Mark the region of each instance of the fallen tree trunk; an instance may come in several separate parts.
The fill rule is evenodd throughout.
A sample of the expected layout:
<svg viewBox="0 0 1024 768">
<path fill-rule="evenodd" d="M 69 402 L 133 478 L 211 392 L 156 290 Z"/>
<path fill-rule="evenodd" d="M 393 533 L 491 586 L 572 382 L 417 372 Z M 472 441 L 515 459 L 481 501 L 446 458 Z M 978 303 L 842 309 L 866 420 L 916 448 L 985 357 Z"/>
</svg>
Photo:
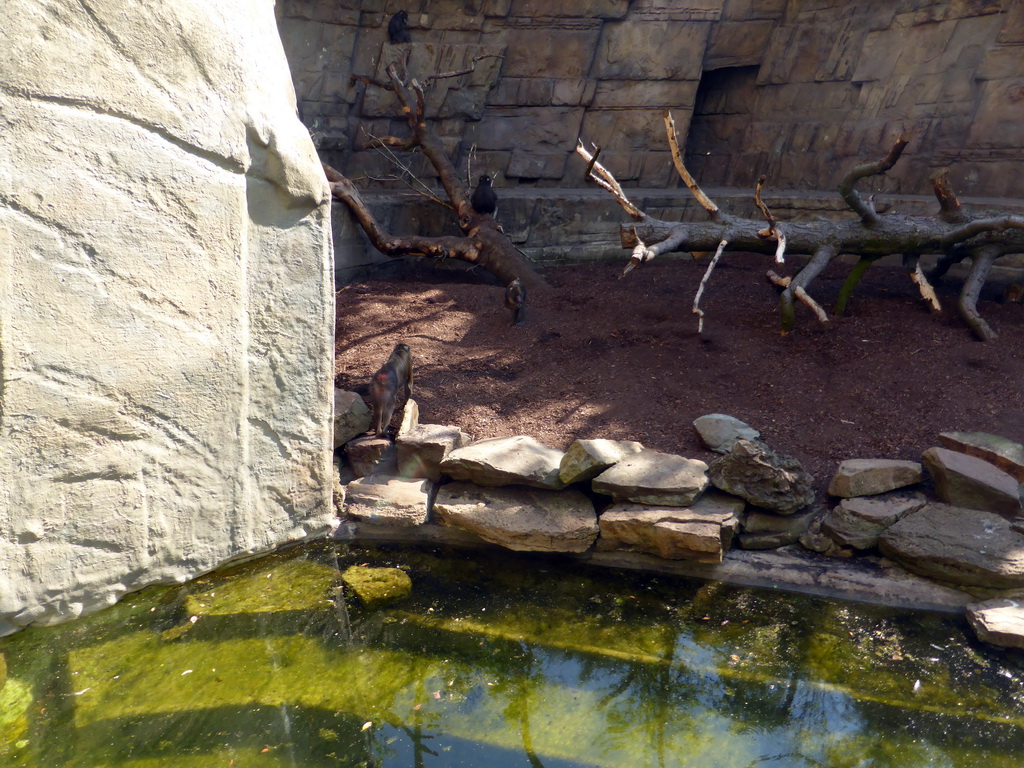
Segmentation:
<svg viewBox="0 0 1024 768">
<path fill-rule="evenodd" d="M 781 325 L 784 333 L 790 332 L 795 324 L 794 297 L 809 296 L 810 284 L 838 254 L 852 254 L 861 257 L 840 293 L 835 311 L 840 315 L 859 278 L 875 260 L 893 254 L 902 255 L 905 268 L 931 305 L 937 307 L 937 298 L 917 262 L 924 254 L 943 254 L 932 276 L 941 277 L 952 263 L 971 257 L 971 271 L 962 291 L 959 304 L 960 314 L 979 339 L 990 340 L 996 335 L 976 310 L 978 295 L 994 260 L 1005 254 L 1024 252 L 1024 218 L 1010 215 L 972 215 L 964 210 L 951 190 L 945 173 L 931 179 L 941 209 L 937 216 L 911 216 L 877 212 L 872 203 L 861 198 L 855 187 L 860 179 L 886 171 L 897 162 L 907 141 L 901 137 L 883 160 L 854 167 L 840 185 L 840 195 L 858 218 L 848 221 L 777 222 L 760 199 L 760 180 L 755 198 L 767 222 L 731 216 L 723 212 L 697 185 L 683 165 L 671 116 L 666 114 L 666 128 L 676 170 L 708 214 L 706 222 L 667 222 L 647 215 L 632 204 L 609 172 L 580 144 L 576 150 L 589 164 L 591 178 L 613 194 L 634 221 L 619 228 L 622 247 L 632 249 L 632 257 L 623 274 L 664 252 L 716 252 L 725 244 L 724 250 L 772 254 L 780 264 L 786 253 L 808 255 L 810 259 L 785 286 L 781 295 Z M 695 303 L 694 312 L 703 315 Z"/>
<path fill-rule="evenodd" d="M 478 266 L 495 276 L 505 286 L 517 278 L 530 289 L 544 289 L 546 283 L 533 266 L 509 240 L 492 217 L 475 211 L 453 164 L 445 152 L 440 139 L 428 129 L 424 114 L 424 95 L 422 87 L 414 77 L 406 81 L 399 73 L 400 66 L 395 62 L 385 68 L 391 83 L 378 83 L 364 77 L 355 78 L 371 85 L 392 90 L 396 95 L 412 133 L 407 139 L 390 136 L 374 138 L 371 143 L 395 149 L 409 150 L 418 147 L 433 165 L 450 204 L 446 204 L 437 197 L 438 203 L 454 211 L 464 236 L 427 237 L 412 235 L 393 235 L 383 230 L 361 197 L 357 188 L 347 177 L 325 164 L 324 168 L 333 196 L 346 205 L 364 230 L 371 242 L 380 252 L 392 257 L 411 256 L 429 258 L 453 258 Z"/>
</svg>

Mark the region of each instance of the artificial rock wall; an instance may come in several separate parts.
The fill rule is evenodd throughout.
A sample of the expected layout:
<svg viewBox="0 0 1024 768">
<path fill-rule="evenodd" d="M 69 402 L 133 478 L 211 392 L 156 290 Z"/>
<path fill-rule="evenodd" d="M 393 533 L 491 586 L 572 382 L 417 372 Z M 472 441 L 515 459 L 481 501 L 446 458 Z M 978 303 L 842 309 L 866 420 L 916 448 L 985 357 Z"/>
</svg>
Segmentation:
<svg viewBox="0 0 1024 768">
<path fill-rule="evenodd" d="M 395 170 L 378 151 L 364 149 L 364 134 L 406 133 L 374 89 L 349 79 L 352 74 L 382 77 L 383 66 L 399 53 L 385 41 L 388 17 L 400 8 L 408 10 L 412 29 L 410 74 L 420 77 L 457 70 L 480 54 L 499 54 L 501 59 L 482 59 L 475 74 L 434 81 L 428 88 L 428 116 L 461 165 L 475 145 L 478 169 L 497 176 L 497 187 L 583 187 L 583 162 L 573 155 L 578 138 L 602 146 L 601 159 L 625 185 L 659 189 L 680 186 L 666 147 L 662 112 L 671 108 L 692 169 L 703 186 L 732 185 L 750 191 L 760 173 L 768 174 L 768 190 L 831 190 L 853 162 L 882 157 L 902 131 L 912 140 L 899 165 L 886 175 L 885 192 L 928 194 L 928 172 L 949 165 L 958 195 L 1024 197 L 1024 5 L 1016 0 L 872 0 L 855 3 L 815 0 L 605 0 L 594 2 L 542 0 L 280 0 L 278 16 L 304 119 L 330 163 L 354 177 L 387 175 Z"/>
<path fill-rule="evenodd" d="M 426 88 L 428 118 L 462 171 L 474 147 L 473 175 L 490 172 L 501 197 L 500 222 L 512 241 L 534 261 L 547 264 L 624 257 L 616 227 L 625 217 L 608 194 L 583 180 L 584 163 L 573 153 L 578 140 L 602 146 L 601 158 L 646 212 L 667 220 L 704 216 L 679 181 L 667 149 L 662 113 L 671 108 L 689 166 L 702 186 L 730 213 L 758 217 L 750 193 L 760 173 L 768 175 L 764 197 L 780 220 L 850 214 L 836 192 L 838 180 L 856 163 L 882 158 L 902 131 L 912 140 L 897 167 L 860 184 L 863 190 L 899 196 L 899 211 L 931 214 L 936 208 L 927 176 L 947 165 L 960 198 L 1024 198 L 1024 4 L 1013 0 L 875 0 L 853 3 L 824 0 L 471 0 L 279 0 L 277 15 L 304 120 L 325 160 L 354 178 L 383 226 L 396 233 L 453 234 L 454 217 L 423 198 L 394 195 L 396 166 L 367 144 L 367 135 L 408 135 L 391 98 L 350 75 L 384 78 L 385 64 L 409 52 L 409 72 L 418 77 L 462 71 L 478 57 L 475 73 L 433 80 Z M 387 259 L 376 252 L 339 204 L 334 221 L 339 284 L 378 270 Z M 394 47 L 386 41 L 386 21 L 401 7 L 410 13 L 412 44 Z M 429 180 L 434 172 L 419 154 L 400 153 L 401 160 L 418 177 Z"/>
<path fill-rule="evenodd" d="M 308 134 L 296 117 L 294 93 L 270 0 L 223 0 L 219 2 L 20 0 L 5 5 L 0 33 L 0 635 L 30 624 L 50 624 L 112 603 L 126 592 L 151 584 L 178 582 L 232 560 L 324 532 L 332 515 L 330 493 L 333 285 L 328 189 Z"/>
</svg>

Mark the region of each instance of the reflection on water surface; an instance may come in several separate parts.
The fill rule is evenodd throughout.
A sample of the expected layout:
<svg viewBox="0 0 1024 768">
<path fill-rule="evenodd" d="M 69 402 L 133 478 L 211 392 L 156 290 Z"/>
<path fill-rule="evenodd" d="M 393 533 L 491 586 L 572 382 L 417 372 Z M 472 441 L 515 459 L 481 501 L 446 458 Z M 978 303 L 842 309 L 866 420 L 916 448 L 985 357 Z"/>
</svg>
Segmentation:
<svg viewBox="0 0 1024 768">
<path fill-rule="evenodd" d="M 960 620 L 673 579 L 602 572 L 548 558 L 433 551 L 339 549 L 319 543 L 207 577 L 184 587 L 147 590 L 100 614 L 54 628 L 32 630 L 0 641 L 8 676 L 0 695 L 0 764 L 27 768 L 341 766 L 483 766 L 487 768 L 597 766 L 723 766 L 1018 767 L 1024 742 L 1024 655 L 977 644 Z M 338 571 L 354 564 L 399 566 L 413 578 L 413 598 L 370 614 L 340 597 Z"/>
</svg>

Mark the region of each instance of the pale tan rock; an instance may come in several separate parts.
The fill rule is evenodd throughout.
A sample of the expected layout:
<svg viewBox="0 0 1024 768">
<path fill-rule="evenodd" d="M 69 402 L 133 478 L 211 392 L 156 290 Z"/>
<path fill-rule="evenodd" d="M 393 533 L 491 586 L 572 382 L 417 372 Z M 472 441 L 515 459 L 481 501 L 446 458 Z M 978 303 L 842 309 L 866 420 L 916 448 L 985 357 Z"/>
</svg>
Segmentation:
<svg viewBox="0 0 1024 768">
<path fill-rule="evenodd" d="M 881 534 L 889 527 L 907 515 L 921 508 L 927 503 L 925 497 L 919 493 L 896 492 L 874 496 L 844 499 L 826 515 L 822 522 L 822 530 L 837 544 L 863 550 L 875 547 Z"/>
<path fill-rule="evenodd" d="M 934 447 L 925 451 L 921 457 L 934 482 L 936 494 L 941 501 L 952 505 L 995 512 L 1013 520 L 1022 514 L 1021 484 L 1013 477 L 984 460 L 944 448 Z"/>
<path fill-rule="evenodd" d="M 582 552 L 590 548 L 598 534 L 598 521 L 593 505 L 583 493 L 575 490 L 551 491 L 521 487 L 480 487 L 469 483 L 453 482 L 440 487 L 433 508 L 435 517 L 441 524 L 460 528 L 475 534 L 486 541 L 517 551 Z"/>
<path fill-rule="evenodd" d="M 1000 598 L 967 605 L 966 612 L 968 621 L 977 636 L 981 641 L 1005 647 L 1024 648 L 1024 600 L 1004 598 Z"/>
<path fill-rule="evenodd" d="M 358 393 L 335 389 L 334 394 L 334 448 L 340 447 L 349 441 L 371 429 L 372 412 L 363 399 Z"/>
<path fill-rule="evenodd" d="M 919 462 L 882 459 L 851 459 L 841 462 L 829 485 L 828 493 L 833 496 L 848 498 L 880 494 L 920 482 L 922 478 L 922 467 Z"/>
<path fill-rule="evenodd" d="M 399 435 L 396 440 L 398 467 L 398 474 L 405 477 L 424 477 L 438 482 L 441 478 L 440 463 L 454 450 L 461 448 L 472 442 L 472 437 L 457 427 L 427 424 L 421 424 Z"/>
<path fill-rule="evenodd" d="M 1024 482 L 1024 446 L 1001 436 L 979 432 L 947 432 L 939 434 L 939 440 L 943 447 L 987 461 L 1013 477 L 1019 482 Z"/>
<path fill-rule="evenodd" d="M 742 499 L 714 492 L 702 496 L 690 507 L 651 506 L 630 503 L 614 504 L 604 511 L 599 518 L 601 535 L 596 547 L 602 551 L 623 549 L 651 554 L 668 559 L 684 559 L 712 563 L 721 562 L 739 526 L 739 517 L 745 505 Z"/>
<path fill-rule="evenodd" d="M 368 523 L 401 527 L 423 525 L 428 521 L 431 498 L 435 487 L 431 480 L 372 475 L 351 481 L 346 487 L 344 511 L 346 518 Z"/>
<path fill-rule="evenodd" d="M 693 425 L 705 446 L 711 450 L 719 453 L 728 454 L 738 439 L 757 440 L 760 436 L 759 432 L 740 420 L 726 414 L 707 414 L 694 420 Z"/>
<path fill-rule="evenodd" d="M 396 442 L 399 437 L 407 434 L 419 425 L 419 407 L 417 402 L 413 398 L 408 398 L 403 408 L 401 421 L 399 427 L 396 437 Z"/>
<path fill-rule="evenodd" d="M 521 485 L 552 490 L 562 489 L 564 485 L 559 478 L 559 468 L 563 453 L 547 446 L 531 437 L 517 436 L 477 441 L 468 446 L 454 450 L 443 459 L 440 465 L 441 472 L 457 480 L 465 480 L 482 486 Z"/>
<path fill-rule="evenodd" d="M 630 455 L 640 452 L 644 448 L 640 442 L 601 439 L 575 440 L 561 459 L 559 470 L 560 480 L 566 485 L 591 480 L 606 469 Z"/>
<path fill-rule="evenodd" d="M 995 513 L 936 503 L 932 503 L 907 516 L 887 529 L 879 539 L 879 548 L 882 554 L 896 561 L 912 572 L 958 584 L 992 588 L 1007 588 L 1024 587 L 1024 535 L 1012 529 L 1009 521 Z"/>
<path fill-rule="evenodd" d="M 644 504 L 686 507 L 692 505 L 708 485 L 707 464 L 702 461 L 645 449 L 638 453 L 628 456 L 600 474 L 592 482 L 592 489 L 596 492 L 609 495 L 617 502 L 627 501 Z"/>
</svg>

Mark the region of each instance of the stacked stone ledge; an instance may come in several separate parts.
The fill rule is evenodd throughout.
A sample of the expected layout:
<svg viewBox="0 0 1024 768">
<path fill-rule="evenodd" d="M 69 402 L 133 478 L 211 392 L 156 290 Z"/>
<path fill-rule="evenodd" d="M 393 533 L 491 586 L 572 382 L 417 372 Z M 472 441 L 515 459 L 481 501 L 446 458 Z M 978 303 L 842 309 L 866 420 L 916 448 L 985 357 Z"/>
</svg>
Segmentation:
<svg viewBox="0 0 1024 768">
<path fill-rule="evenodd" d="M 483 541 L 513 550 L 554 552 L 625 551 L 708 564 L 721 563 L 734 542 L 753 548 L 768 548 L 793 543 L 810 525 L 811 478 L 793 459 L 778 456 L 756 439 L 758 433 L 735 419 L 718 414 L 703 418 L 698 428 L 707 430 L 715 449 L 727 454 L 710 467 L 705 462 L 646 449 L 639 442 L 598 439 L 576 441 L 564 452 L 549 447 L 528 436 L 476 440 L 455 427 L 418 423 L 418 406 L 409 401 L 396 439 L 363 435 L 370 427 L 370 411 L 356 393 L 337 393 L 336 442 L 345 461 L 338 469 L 335 496 L 342 522 L 358 524 L 365 533 L 404 529 L 431 524 L 456 529 Z M 759 507 L 747 512 L 748 503 Z"/>
<path fill-rule="evenodd" d="M 1024 581 L 1024 447 L 1000 437 L 981 433 L 949 432 L 939 436 L 940 445 L 924 451 L 921 462 L 883 459 L 843 460 L 827 488 L 836 503 L 829 509 L 814 497 L 812 477 L 794 459 L 774 453 L 748 425 L 720 413 L 702 417 L 693 424 L 709 449 L 724 454 L 712 464 L 646 449 L 639 442 L 598 439 L 576 441 L 563 453 L 524 435 L 475 441 L 457 427 L 418 423 L 418 406 L 408 403 L 396 440 L 357 435 L 369 428 L 369 412 L 359 396 L 338 395 L 337 440 L 348 463 L 338 466 L 334 496 L 342 525 L 358 524 L 361 532 L 445 529 L 458 531 L 466 542 L 485 542 L 512 550 L 568 553 L 621 551 L 711 565 L 722 564 L 730 548 L 771 549 L 799 543 L 803 549 L 827 556 L 865 557 L 887 569 L 894 567 L 986 598 L 968 605 L 968 618 L 982 641 L 1024 648 Z"/>
</svg>

